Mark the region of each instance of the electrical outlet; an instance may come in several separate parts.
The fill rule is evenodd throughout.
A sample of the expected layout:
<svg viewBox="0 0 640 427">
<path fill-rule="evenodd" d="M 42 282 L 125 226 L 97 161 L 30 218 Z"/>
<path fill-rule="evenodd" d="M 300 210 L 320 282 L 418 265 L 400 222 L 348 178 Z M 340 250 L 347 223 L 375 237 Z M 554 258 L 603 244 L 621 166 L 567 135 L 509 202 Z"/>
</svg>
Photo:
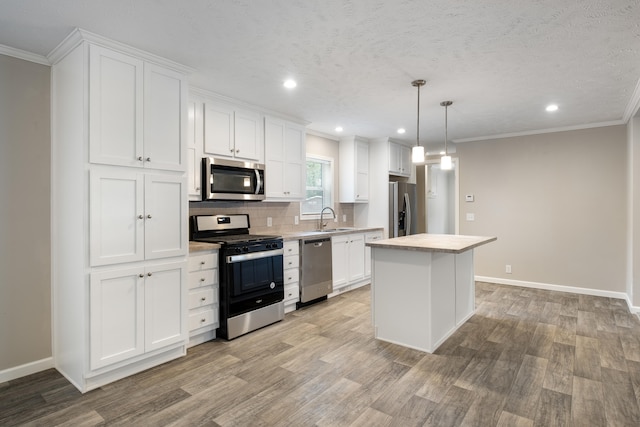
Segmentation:
<svg viewBox="0 0 640 427">
<path fill-rule="evenodd" d="M 475 221 L 475 214 L 473 213 L 467 213 L 466 216 L 466 220 L 469 221 Z"/>
<path fill-rule="evenodd" d="M 299 225 L 299 216 L 294 216 L 294 223 L 295 225 Z"/>
<path fill-rule="evenodd" d="M 511 265 L 507 264 L 505 270 L 505 271 L 507 274 L 511 274 L 512 273 L 512 269 Z"/>
<path fill-rule="evenodd" d="M 272 217 L 267 217 L 267 227 L 272 227 Z"/>
</svg>

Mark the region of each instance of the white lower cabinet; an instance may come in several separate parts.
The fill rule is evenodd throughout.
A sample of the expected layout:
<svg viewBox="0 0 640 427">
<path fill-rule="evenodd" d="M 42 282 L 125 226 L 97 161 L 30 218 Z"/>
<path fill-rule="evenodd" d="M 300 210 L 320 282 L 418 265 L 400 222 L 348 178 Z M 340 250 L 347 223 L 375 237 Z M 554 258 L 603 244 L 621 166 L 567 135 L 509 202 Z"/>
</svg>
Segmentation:
<svg viewBox="0 0 640 427">
<path fill-rule="evenodd" d="M 190 253 L 188 260 L 188 301 L 189 347 L 208 341 L 216 337 L 216 330 L 219 326 L 219 287 L 218 264 L 218 250 L 204 250 Z"/>
<path fill-rule="evenodd" d="M 176 344 L 184 344 L 187 336 L 186 317 L 186 296 L 183 285 L 186 279 L 186 261 L 95 272 L 90 275 L 90 307 L 89 311 L 90 325 L 90 368 L 94 370 L 141 355 Z"/>
<path fill-rule="evenodd" d="M 300 275 L 299 268 L 300 259 L 299 254 L 299 240 L 298 240 L 284 242 L 283 273 L 284 271 L 284 297 L 285 313 L 286 313 L 296 310 L 296 306 L 300 299 L 299 278 Z"/>
<path fill-rule="evenodd" d="M 348 287 L 352 289 L 354 285 L 362 285 L 365 278 L 365 257 L 364 234 L 359 233 L 354 234 L 340 235 L 332 236 L 332 263 L 333 289 L 334 293 L 339 292 Z"/>
</svg>

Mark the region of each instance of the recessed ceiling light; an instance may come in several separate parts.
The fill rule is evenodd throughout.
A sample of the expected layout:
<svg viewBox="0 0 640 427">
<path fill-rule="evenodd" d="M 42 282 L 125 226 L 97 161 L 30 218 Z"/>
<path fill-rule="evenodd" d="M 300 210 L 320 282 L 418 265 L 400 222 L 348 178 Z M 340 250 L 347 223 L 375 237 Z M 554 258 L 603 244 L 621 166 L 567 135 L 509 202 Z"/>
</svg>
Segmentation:
<svg viewBox="0 0 640 427">
<path fill-rule="evenodd" d="M 343 131 L 343 127 L 339 126 L 338 125 L 335 129 L 336 132 L 341 132 Z"/>
<path fill-rule="evenodd" d="M 296 81 L 293 80 L 293 79 L 289 79 L 285 81 L 283 85 L 285 85 L 283 86 L 289 89 L 292 89 L 296 87 L 297 85 Z"/>
<path fill-rule="evenodd" d="M 547 106 L 546 109 L 547 112 L 553 112 L 558 110 L 558 105 L 554 104 L 551 104 Z"/>
<path fill-rule="evenodd" d="M 399 128 L 397 131 L 398 134 L 403 134 L 407 131 L 403 128 Z"/>
</svg>

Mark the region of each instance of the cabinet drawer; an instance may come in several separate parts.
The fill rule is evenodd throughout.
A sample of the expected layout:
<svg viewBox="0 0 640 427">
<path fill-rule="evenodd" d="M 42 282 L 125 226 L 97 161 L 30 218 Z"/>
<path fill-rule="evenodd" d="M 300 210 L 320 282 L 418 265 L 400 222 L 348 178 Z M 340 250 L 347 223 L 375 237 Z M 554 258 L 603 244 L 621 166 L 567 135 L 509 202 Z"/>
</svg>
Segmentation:
<svg viewBox="0 0 640 427">
<path fill-rule="evenodd" d="M 297 240 L 293 240 L 295 241 L 290 241 L 284 242 L 284 255 L 285 257 L 289 255 L 298 255 L 299 253 L 299 241 Z"/>
<path fill-rule="evenodd" d="M 189 330 L 191 331 L 207 326 L 216 324 L 218 320 L 218 309 L 214 306 L 212 306 L 209 308 L 192 313 L 189 314 Z"/>
<path fill-rule="evenodd" d="M 284 293 L 284 300 L 285 304 L 288 302 L 299 299 L 299 287 L 297 283 L 296 284 L 285 286 Z"/>
<path fill-rule="evenodd" d="M 285 287 L 290 284 L 299 282 L 299 270 L 297 269 L 291 269 L 289 270 L 285 270 L 284 273 L 284 283 Z"/>
<path fill-rule="evenodd" d="M 203 253 L 205 254 L 193 255 L 188 256 L 188 271 L 191 272 L 199 271 L 209 269 L 216 268 L 218 264 L 218 258 L 217 253 Z"/>
<path fill-rule="evenodd" d="M 217 288 L 211 287 L 207 287 L 200 290 L 192 291 L 189 293 L 188 300 L 188 308 L 191 309 L 212 304 L 217 303 Z"/>
<path fill-rule="evenodd" d="M 218 269 L 210 269 L 197 272 L 192 272 L 188 273 L 188 288 L 192 289 L 204 286 L 210 286 L 218 284 Z"/>
<path fill-rule="evenodd" d="M 289 256 L 285 256 L 284 259 L 284 268 L 285 270 L 293 268 L 298 268 L 299 266 L 299 256 L 297 255 L 293 255 Z"/>
</svg>

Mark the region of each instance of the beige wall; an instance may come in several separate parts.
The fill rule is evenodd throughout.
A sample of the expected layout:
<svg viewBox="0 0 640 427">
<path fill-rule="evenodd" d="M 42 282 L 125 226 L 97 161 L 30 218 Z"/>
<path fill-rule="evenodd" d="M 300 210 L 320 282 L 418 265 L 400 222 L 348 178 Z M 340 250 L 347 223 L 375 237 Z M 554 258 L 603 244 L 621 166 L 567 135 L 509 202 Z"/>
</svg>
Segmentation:
<svg viewBox="0 0 640 427">
<path fill-rule="evenodd" d="M 460 234 L 495 235 L 499 240 L 476 250 L 476 274 L 481 276 L 618 292 L 626 292 L 627 140 L 625 125 L 502 139 L 481 142 L 458 144 L 457 149 L 460 160 Z M 475 203 L 466 203 L 463 198 L 468 194 L 475 195 Z M 475 222 L 466 221 L 466 213 L 475 213 Z M 512 274 L 505 274 L 506 263 L 512 265 Z"/>
<path fill-rule="evenodd" d="M 629 157 L 628 164 L 628 180 L 629 184 L 628 199 L 628 239 L 627 292 L 631 301 L 633 306 L 640 307 L 640 115 L 631 119 L 627 128 L 627 137 Z"/>
<path fill-rule="evenodd" d="M 51 357 L 50 262 L 50 205 L 49 190 L 50 168 L 50 67 L 6 56 L 0 54 L 0 288 L 0 371 L 39 360 Z"/>
</svg>

